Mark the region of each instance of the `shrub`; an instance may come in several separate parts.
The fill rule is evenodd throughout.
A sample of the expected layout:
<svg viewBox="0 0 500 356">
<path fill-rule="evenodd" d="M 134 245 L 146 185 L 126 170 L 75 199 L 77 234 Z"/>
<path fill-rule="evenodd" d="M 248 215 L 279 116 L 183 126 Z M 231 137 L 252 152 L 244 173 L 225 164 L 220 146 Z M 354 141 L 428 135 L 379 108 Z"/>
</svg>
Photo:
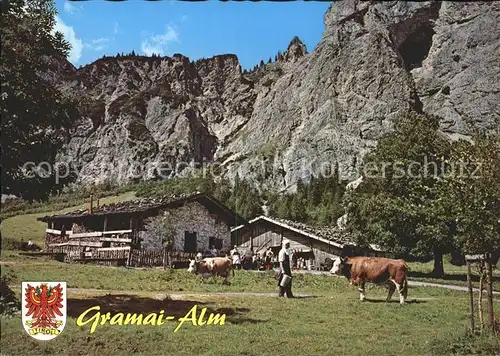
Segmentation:
<svg viewBox="0 0 500 356">
<path fill-rule="evenodd" d="M 9 287 L 9 283 L 13 280 L 7 275 L 5 275 L 0 278 L 0 315 L 5 316 L 11 317 L 11 316 L 19 314 L 21 309 L 21 304 L 15 295 L 14 291 Z"/>
<path fill-rule="evenodd" d="M 465 335 L 458 338 L 451 344 L 440 344 L 434 346 L 433 350 L 436 354 L 459 355 L 498 355 L 500 351 L 500 339 L 497 335 L 491 334 L 478 334 L 474 335 Z"/>
</svg>

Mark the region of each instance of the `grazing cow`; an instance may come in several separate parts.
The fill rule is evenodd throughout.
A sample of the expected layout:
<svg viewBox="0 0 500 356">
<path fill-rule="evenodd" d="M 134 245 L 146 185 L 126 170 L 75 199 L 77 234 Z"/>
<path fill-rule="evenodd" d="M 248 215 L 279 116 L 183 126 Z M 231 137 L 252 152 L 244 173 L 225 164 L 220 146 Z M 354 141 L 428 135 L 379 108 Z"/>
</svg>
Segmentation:
<svg viewBox="0 0 500 356">
<path fill-rule="evenodd" d="M 231 259 L 227 257 L 214 257 L 212 258 L 206 258 L 202 260 L 190 260 L 188 271 L 195 274 L 200 275 L 205 278 L 205 277 L 214 276 L 212 277 L 219 276 L 224 277 L 224 281 L 227 283 L 227 278 L 229 277 L 229 273 L 231 270 L 234 277 L 234 271 Z"/>
<path fill-rule="evenodd" d="M 396 288 L 400 296 L 400 304 L 404 304 L 407 297 L 408 288 L 407 283 L 407 273 L 408 267 L 405 261 L 385 258 L 373 257 L 347 257 L 345 258 L 339 257 L 334 260 L 332 268 L 330 272 L 337 275 L 342 275 L 349 279 L 350 284 L 357 285 L 360 293 L 360 301 L 365 300 L 365 282 L 380 284 L 386 284 L 389 289 L 386 301 L 390 300 Z"/>
</svg>

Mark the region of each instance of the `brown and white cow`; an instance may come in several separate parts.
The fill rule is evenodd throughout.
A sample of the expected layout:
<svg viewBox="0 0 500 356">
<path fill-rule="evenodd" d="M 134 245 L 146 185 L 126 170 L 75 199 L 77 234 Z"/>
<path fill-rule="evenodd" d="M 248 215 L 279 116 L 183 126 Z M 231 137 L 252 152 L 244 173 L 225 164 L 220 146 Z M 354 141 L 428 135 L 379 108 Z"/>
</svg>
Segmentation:
<svg viewBox="0 0 500 356">
<path fill-rule="evenodd" d="M 339 257 L 334 260 L 332 268 L 330 272 L 337 275 L 344 275 L 350 282 L 350 284 L 357 285 L 360 293 L 360 301 L 365 300 L 365 282 L 380 284 L 386 284 L 389 289 L 386 301 L 390 300 L 396 288 L 400 297 L 400 304 L 404 304 L 407 297 L 408 290 L 407 281 L 407 273 L 408 267 L 405 261 L 400 259 L 399 260 L 377 257 L 347 257 L 345 258 Z"/>
<path fill-rule="evenodd" d="M 202 260 L 191 260 L 189 265 L 188 272 L 200 275 L 205 278 L 211 276 L 219 276 L 224 277 L 224 280 L 227 284 L 230 271 L 232 271 L 232 275 L 234 276 L 234 271 L 231 259 L 227 257 L 215 257 L 211 258 L 206 258 Z"/>
</svg>

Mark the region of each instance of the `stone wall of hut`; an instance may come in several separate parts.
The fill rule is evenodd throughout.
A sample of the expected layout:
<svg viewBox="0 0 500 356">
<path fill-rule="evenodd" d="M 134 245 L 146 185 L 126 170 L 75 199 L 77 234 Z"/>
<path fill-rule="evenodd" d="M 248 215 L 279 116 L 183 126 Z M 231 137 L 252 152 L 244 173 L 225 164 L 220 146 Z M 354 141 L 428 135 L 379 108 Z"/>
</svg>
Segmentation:
<svg viewBox="0 0 500 356">
<path fill-rule="evenodd" d="M 222 240 L 222 251 L 229 251 L 231 248 L 231 234 L 230 227 L 224 222 L 220 220 L 217 216 L 212 214 L 202 205 L 197 202 L 190 202 L 179 208 L 169 210 L 166 212 L 169 216 L 169 222 L 174 235 L 173 247 L 175 251 L 184 251 L 184 242 L 186 233 L 196 233 L 196 243 L 197 251 L 202 252 L 208 250 L 210 237 Z"/>
</svg>

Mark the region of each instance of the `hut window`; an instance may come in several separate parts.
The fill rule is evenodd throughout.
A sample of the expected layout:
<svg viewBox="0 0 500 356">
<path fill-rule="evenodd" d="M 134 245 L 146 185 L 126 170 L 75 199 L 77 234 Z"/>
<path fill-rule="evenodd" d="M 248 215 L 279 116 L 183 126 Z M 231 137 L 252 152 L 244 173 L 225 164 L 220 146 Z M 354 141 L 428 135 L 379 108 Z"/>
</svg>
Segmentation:
<svg viewBox="0 0 500 356">
<path fill-rule="evenodd" d="M 223 246 L 223 240 L 218 238 L 213 237 L 209 237 L 209 248 L 211 249 L 215 247 L 217 250 L 221 250 Z"/>
</svg>

